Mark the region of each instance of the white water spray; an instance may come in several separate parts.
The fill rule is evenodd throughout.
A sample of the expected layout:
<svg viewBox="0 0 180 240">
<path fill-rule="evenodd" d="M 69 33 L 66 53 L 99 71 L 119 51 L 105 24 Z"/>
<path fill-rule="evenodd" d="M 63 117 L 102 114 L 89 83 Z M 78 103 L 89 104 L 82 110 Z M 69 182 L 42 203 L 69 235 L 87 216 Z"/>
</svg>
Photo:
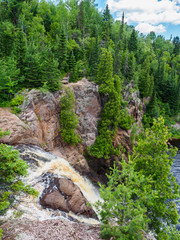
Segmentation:
<svg viewBox="0 0 180 240">
<path fill-rule="evenodd" d="M 44 185 L 42 177 L 47 172 L 51 173 L 56 177 L 60 178 L 61 177 L 69 178 L 79 187 L 82 192 L 84 196 L 90 204 L 93 204 L 99 200 L 100 200 L 100 195 L 98 189 L 94 187 L 92 183 L 87 179 L 83 177 L 76 171 L 70 165 L 65 159 L 56 156 L 50 153 L 45 152 L 45 151 L 38 147 L 28 146 L 21 145 L 16 148 L 21 152 L 21 157 L 27 161 L 29 165 L 28 171 L 29 175 L 24 179 L 25 183 L 31 185 L 35 189 L 41 194 L 44 189 Z M 30 196 L 20 199 L 24 201 L 16 208 L 24 212 L 23 216 L 33 220 L 39 220 L 39 221 L 48 219 L 57 218 L 74 218 L 82 222 L 94 224 L 100 223 L 96 220 L 83 217 L 76 216 L 76 215 L 70 212 L 69 214 L 63 213 L 59 210 L 45 209 L 38 203 L 38 199 Z M 9 210 L 7 216 L 8 218 L 11 213 L 12 215 L 12 210 Z M 46 187 L 48 187 L 49 182 L 46 182 Z"/>
</svg>

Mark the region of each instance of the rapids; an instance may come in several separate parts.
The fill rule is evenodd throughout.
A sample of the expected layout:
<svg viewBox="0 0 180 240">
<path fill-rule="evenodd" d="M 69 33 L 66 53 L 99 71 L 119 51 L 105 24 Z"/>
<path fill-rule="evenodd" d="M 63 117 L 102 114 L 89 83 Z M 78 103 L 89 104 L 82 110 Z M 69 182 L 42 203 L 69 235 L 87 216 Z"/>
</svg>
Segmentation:
<svg viewBox="0 0 180 240">
<path fill-rule="evenodd" d="M 28 176 L 22 180 L 26 183 L 30 185 L 39 192 L 39 198 L 45 187 L 46 189 L 50 183 L 47 177 L 45 182 L 43 178 L 47 172 L 48 173 L 52 174 L 56 177 L 62 177 L 70 179 L 80 188 L 83 194 L 89 203 L 93 204 L 100 199 L 100 195 L 98 190 L 87 178 L 83 177 L 76 171 L 70 165 L 65 159 L 56 156 L 51 153 L 47 152 L 40 148 L 36 146 L 19 145 L 15 147 L 20 153 L 20 157 L 27 162 L 29 166 L 28 171 Z M 32 220 L 37 220 L 39 221 L 48 219 L 59 218 L 65 218 L 70 220 L 74 220 L 76 219 L 81 222 L 85 222 L 91 224 L 95 224 L 99 223 L 97 220 L 83 217 L 84 216 L 78 216 L 73 213 L 66 213 L 59 210 L 54 210 L 42 207 L 39 203 L 39 199 L 31 197 L 21 197 L 21 203 L 17 205 L 17 210 L 24 212 L 22 216 Z M 6 218 L 9 218 L 12 214 L 13 210 L 11 209 L 6 213 Z M 94 207 L 92 208 L 96 211 Z"/>
<path fill-rule="evenodd" d="M 176 177 L 176 180 L 179 186 L 180 186 L 180 149 L 179 147 L 177 154 L 174 158 L 173 166 L 172 166 L 171 170 L 172 174 Z M 179 216 L 180 216 L 180 199 L 176 199 L 178 200 L 175 200 Z M 180 217 L 179 219 L 179 223 L 176 227 L 180 232 Z"/>
</svg>

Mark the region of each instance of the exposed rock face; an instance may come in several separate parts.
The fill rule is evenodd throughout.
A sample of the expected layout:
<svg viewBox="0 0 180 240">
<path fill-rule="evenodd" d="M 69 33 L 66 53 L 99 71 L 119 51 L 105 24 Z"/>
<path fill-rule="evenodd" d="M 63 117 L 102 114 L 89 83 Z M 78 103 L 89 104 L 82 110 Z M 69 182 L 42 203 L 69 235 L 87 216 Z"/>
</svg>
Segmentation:
<svg viewBox="0 0 180 240">
<path fill-rule="evenodd" d="M 58 190 L 54 190 L 54 185 L 53 187 L 51 183 L 51 187 L 49 189 L 45 190 L 45 194 L 42 194 L 41 198 L 40 199 L 40 204 L 46 207 L 47 207 L 51 208 L 55 210 L 59 209 L 64 211 L 67 212 L 71 211 L 75 213 L 76 214 L 80 214 L 84 215 L 88 217 L 92 217 L 96 216 L 94 211 L 91 207 L 87 206 L 87 201 L 85 197 L 83 195 L 79 187 L 72 182 L 72 180 L 63 178 L 58 178 L 54 180 Z"/>
<path fill-rule="evenodd" d="M 97 122 L 100 118 L 101 108 L 100 104 L 100 100 L 98 90 L 98 86 L 92 82 L 90 82 L 86 79 L 85 78 L 80 81 L 76 83 L 73 83 L 67 84 L 74 93 L 76 101 L 76 113 L 79 117 L 79 126 L 78 130 L 86 146 L 89 146 L 93 144 L 96 138 L 97 132 Z"/>
<path fill-rule="evenodd" d="M 1 139 L 1 142 L 11 144 L 11 145 L 18 144 L 32 144 L 40 146 L 49 151 L 51 151 L 57 146 L 61 143 L 59 130 L 60 128 L 59 120 L 60 106 L 60 99 L 62 95 L 63 91 L 60 91 L 53 94 L 51 93 L 43 93 L 37 90 L 31 90 L 30 92 L 24 93 L 24 101 L 21 106 L 22 112 L 18 117 L 9 111 L 11 109 L 6 109 L 0 108 L 0 129 L 5 130 L 10 130 L 11 134 Z M 99 101 L 99 97 L 98 90 L 97 86 L 93 83 L 85 79 L 83 79 L 76 83 L 71 83 L 66 86 L 71 88 L 75 95 L 76 102 L 75 111 L 79 118 L 79 126 L 78 131 L 83 141 L 83 145 L 88 146 L 94 143 L 97 133 L 97 122 L 100 116 L 101 109 Z"/>
<path fill-rule="evenodd" d="M 59 102 L 60 96 L 60 91 L 55 96 L 51 93 L 43 93 L 37 90 L 32 90 L 25 96 L 24 101 L 21 107 L 22 108 L 22 112 L 18 117 L 10 112 L 10 110 L 1 108 L 0 111 L 1 115 L 0 118 L 0 128 L 4 130 L 10 130 L 11 134 L 1 139 L 1 142 L 7 143 L 12 145 L 15 144 L 32 144 L 40 146 L 48 150 L 52 150 L 55 144 L 56 137 L 59 133 L 59 116 L 60 106 Z"/>
<path fill-rule="evenodd" d="M 53 209 L 56 210 L 58 209 L 63 211 L 68 212 L 69 209 L 68 208 L 66 202 L 64 198 L 59 192 L 59 191 L 54 190 L 53 192 L 49 193 L 44 195 L 40 202 L 41 204 L 42 205 Z"/>
<path fill-rule="evenodd" d="M 118 128 L 118 130 L 113 142 L 113 143 L 116 149 L 119 145 L 122 145 L 123 147 L 126 151 L 126 153 L 132 153 L 132 144 L 131 142 L 129 133 L 125 130 L 120 128 Z"/>
<path fill-rule="evenodd" d="M 137 89 L 135 92 L 133 82 L 132 80 L 126 87 L 125 91 L 123 93 L 123 99 L 127 101 L 128 103 L 128 111 L 130 115 L 134 117 L 135 120 L 139 127 L 140 125 L 141 127 L 141 123 L 143 116 L 143 115 L 145 111 L 145 107 L 140 98 L 139 97 L 139 92 Z"/>
<path fill-rule="evenodd" d="M 30 125 L 25 124 L 20 118 L 10 112 L 10 109 L 6 108 L 0 108 L 0 129 L 2 129 L 4 131 L 10 130 L 11 134 L 0 139 L 0 142 L 5 143 L 7 143 L 13 145 L 18 143 L 22 143 L 29 144 L 33 142 L 34 144 L 38 145 L 39 141 L 38 140 L 34 135 L 33 137 L 33 133 L 29 126 Z"/>
</svg>

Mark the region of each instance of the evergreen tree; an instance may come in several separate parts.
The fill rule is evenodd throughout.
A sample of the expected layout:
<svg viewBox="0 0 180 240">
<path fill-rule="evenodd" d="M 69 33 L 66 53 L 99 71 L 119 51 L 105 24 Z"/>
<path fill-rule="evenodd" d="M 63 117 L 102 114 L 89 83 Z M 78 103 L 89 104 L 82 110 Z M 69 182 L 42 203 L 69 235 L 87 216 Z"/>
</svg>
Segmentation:
<svg viewBox="0 0 180 240">
<path fill-rule="evenodd" d="M 174 49 L 173 52 L 175 55 L 176 56 L 180 54 L 180 38 L 177 36 L 173 38 Z"/>
<path fill-rule="evenodd" d="M 120 92 L 121 88 L 121 84 L 120 80 L 118 76 L 113 77 L 113 61 L 111 53 L 107 49 L 103 49 L 98 69 L 97 78 L 97 82 L 99 85 L 99 92 L 107 98 L 108 96 L 108 101 L 105 103 L 98 126 L 98 135 L 95 142 L 89 149 L 89 153 L 93 156 L 99 158 L 103 158 L 107 159 L 110 155 L 114 154 L 119 155 L 119 149 L 115 149 L 113 145 L 113 139 L 117 131 L 119 117 L 121 101 L 121 97 Z"/>
<path fill-rule="evenodd" d="M 108 50 L 104 49 L 103 48 L 102 53 L 100 59 L 99 65 L 98 67 L 97 78 L 96 82 L 100 85 L 99 90 L 100 93 L 107 94 L 113 91 L 113 59 L 111 54 Z"/>
<path fill-rule="evenodd" d="M 23 61 L 23 74 L 25 78 L 25 81 L 23 85 L 25 87 L 31 88 L 34 87 L 36 88 L 44 86 L 43 85 L 43 80 L 41 76 L 41 64 L 42 66 L 41 58 L 41 54 L 38 50 L 38 46 L 37 48 L 34 44 L 32 44 L 27 47 L 25 55 Z"/>
<path fill-rule="evenodd" d="M 138 47 L 138 40 L 137 33 L 134 28 L 133 30 L 130 37 L 128 44 L 128 48 L 130 52 L 133 51 L 135 55 L 136 55 Z"/>
<path fill-rule="evenodd" d="M 57 58 L 59 63 L 59 67 L 58 68 L 62 71 L 66 71 L 67 69 L 67 40 L 63 30 L 61 30 L 60 35 L 56 35 L 56 40 L 54 48 L 54 54 L 56 58 Z"/>
<path fill-rule="evenodd" d="M 73 52 L 72 51 L 69 63 L 70 75 L 70 82 L 77 82 L 78 80 L 78 75 L 76 65 L 76 60 Z"/>
<path fill-rule="evenodd" d="M 7 100 L 6 101 L 11 99 L 18 89 L 18 84 L 22 79 L 20 76 L 20 70 L 16 67 L 17 63 L 13 58 L 6 58 L 8 59 L 4 59 L 0 60 L 0 99 L 5 100 Z"/>
<path fill-rule="evenodd" d="M 11 22 L 7 21 L 1 22 L 0 23 L 0 57 L 12 56 L 11 55 L 11 54 L 13 50 L 14 42 L 15 38 L 14 31 L 15 33 L 15 28 Z"/>
<path fill-rule="evenodd" d="M 103 13 L 103 40 L 107 41 L 105 42 L 107 43 L 110 39 L 111 32 L 112 22 L 112 15 L 111 17 L 110 11 L 108 6 L 107 4 Z"/>
<path fill-rule="evenodd" d="M 58 69 L 58 63 L 56 59 L 53 56 L 52 52 L 45 50 L 46 51 L 42 52 L 41 61 L 41 65 L 39 71 L 39 79 L 41 79 L 41 83 L 46 84 L 47 89 L 50 91 L 56 91 L 60 89 L 61 85 L 60 75 L 60 71 Z"/>
<path fill-rule="evenodd" d="M 167 143 L 170 138 L 171 133 L 168 133 L 167 127 L 164 126 L 164 120 L 162 117 L 157 120 L 154 119 L 152 129 L 147 129 L 145 133 L 145 138 L 140 138 L 137 143 L 137 145 L 134 149 L 135 163 L 135 169 L 142 174 L 147 177 L 152 177 L 152 184 L 151 182 L 152 193 L 154 196 L 150 203 L 146 203 L 147 211 L 147 215 L 150 220 L 149 225 L 150 229 L 155 230 L 158 235 L 158 239 L 166 239 L 164 233 L 165 225 L 176 224 L 179 218 L 176 207 L 176 204 L 170 200 L 176 199 L 180 193 L 178 191 L 179 187 L 176 181 L 171 172 L 171 168 L 173 161 L 173 156 L 175 156 L 176 152 L 172 147 L 168 147 Z"/>
<path fill-rule="evenodd" d="M 141 97 L 146 97 L 151 96 L 153 92 L 153 88 L 154 84 L 153 76 L 150 75 L 150 61 L 148 57 L 144 60 L 144 61 L 141 66 L 141 69 L 139 77 L 139 82 L 138 84 L 140 92 Z"/>
<path fill-rule="evenodd" d="M 68 88 L 66 88 L 62 98 L 61 99 L 61 106 L 60 121 L 61 129 L 60 129 L 63 142 L 68 143 L 74 145 L 80 142 L 80 138 L 76 131 L 75 131 L 78 125 L 78 118 L 76 114 L 74 112 L 74 107 L 75 99 L 72 91 Z"/>
<path fill-rule="evenodd" d="M 143 230 L 147 230 L 148 219 L 145 214 L 146 214 L 146 208 L 143 202 L 150 202 L 152 197 L 150 193 L 151 188 L 149 187 L 150 179 L 144 177 L 141 173 L 134 170 L 134 165 L 133 161 L 129 158 L 129 163 L 127 163 L 123 160 L 121 163 L 121 171 L 114 164 L 114 167 L 110 169 L 110 174 L 106 176 L 108 177 L 108 181 L 107 186 L 103 185 L 100 189 L 101 197 L 103 201 L 96 203 L 100 214 L 101 220 L 101 237 L 104 239 L 108 239 L 112 238 L 116 240 L 138 240 L 143 239 Z"/>
<path fill-rule="evenodd" d="M 178 219 L 178 215 L 175 202 L 170 201 L 179 197 L 179 187 L 175 179 L 170 172 L 173 161 L 172 157 L 176 154 L 176 150 L 171 147 L 169 149 L 167 143 L 169 139 L 170 135 L 165 127 L 163 118 L 159 118 L 158 120 L 155 120 L 151 129 L 147 129 L 143 138 L 139 138 L 137 144 L 134 148 L 134 153 L 131 157 L 130 155 L 127 163 L 122 159 L 120 170 L 114 164 L 114 168 L 110 169 L 110 175 L 107 175 L 108 179 L 107 186 L 101 186 L 100 190 L 103 200 L 97 204 L 101 219 L 101 233 L 103 238 L 108 239 L 112 237 L 114 239 L 121 240 L 144 239 L 143 234 L 144 229 L 147 233 L 150 229 L 155 233 L 158 240 L 178 239 L 178 234 L 174 231 L 166 229 L 167 225 L 172 225 L 177 223 Z"/>
</svg>

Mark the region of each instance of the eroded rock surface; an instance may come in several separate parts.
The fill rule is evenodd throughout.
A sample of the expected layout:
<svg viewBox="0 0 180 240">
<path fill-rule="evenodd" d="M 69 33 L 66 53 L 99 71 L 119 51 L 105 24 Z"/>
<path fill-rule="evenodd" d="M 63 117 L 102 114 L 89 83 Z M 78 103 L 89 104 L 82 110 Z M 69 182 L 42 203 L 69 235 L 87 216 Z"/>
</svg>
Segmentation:
<svg viewBox="0 0 180 240">
<path fill-rule="evenodd" d="M 70 222 L 71 221 L 60 220 L 58 219 L 42 221 L 34 221 L 34 222 L 24 218 L 20 219 L 16 219 L 15 221 L 11 221 L 7 223 L 6 223 L 2 226 L 3 230 L 3 235 L 2 240 L 100 240 L 100 226 L 95 226 L 86 224 Z"/>
<path fill-rule="evenodd" d="M 129 114 L 133 117 L 135 121 L 138 125 L 139 126 L 141 126 L 142 122 L 143 115 L 145 111 L 145 107 L 139 96 L 139 91 L 137 90 L 135 90 L 134 85 L 132 80 L 126 87 L 126 88 L 123 93 L 123 99 L 127 101 L 128 103 L 127 109 L 128 109 Z"/>
<path fill-rule="evenodd" d="M 75 111 L 79 118 L 79 125 L 77 131 L 81 137 L 82 143 L 75 147 L 63 143 L 60 136 L 60 123 L 59 118 L 61 107 L 60 99 L 63 94 L 63 90 L 53 93 L 44 93 L 38 90 L 32 90 L 29 92 L 23 92 L 24 97 L 24 101 L 20 108 L 22 109 L 22 113 L 17 116 L 11 112 L 11 110 L 7 108 L 0 108 L 0 129 L 5 131 L 10 130 L 11 134 L 0 139 L 0 141 L 11 145 L 24 144 L 31 144 L 39 146 L 48 151 L 53 151 L 65 158 L 74 166 L 76 165 L 76 169 L 85 168 L 85 171 L 88 171 L 88 166 L 83 155 L 84 148 L 94 143 L 97 133 L 97 123 L 100 117 L 101 109 L 99 98 L 98 88 L 96 84 L 85 79 L 83 79 L 76 83 L 71 83 L 63 87 L 70 87 L 74 93 L 76 101 L 75 106 Z"/>
<path fill-rule="evenodd" d="M 80 214 L 84 215 L 88 217 L 95 217 L 95 213 L 93 209 L 87 205 L 87 201 L 85 197 L 83 195 L 79 187 L 72 182 L 72 180 L 64 178 L 55 178 L 57 179 L 51 181 L 53 182 L 51 183 L 49 188 L 44 190 L 44 192 L 40 198 L 40 204 L 45 207 L 51 208 L 55 210 L 60 209 L 58 210 L 62 210 L 66 212 L 72 211 L 74 213 L 79 215 Z M 56 185 L 56 190 L 55 188 Z"/>
<path fill-rule="evenodd" d="M 24 101 L 22 105 L 21 104 L 22 113 L 18 116 L 12 113 L 11 113 L 10 109 L 6 109 L 0 108 L 0 128 L 3 130 L 10 130 L 11 134 L 1 139 L 1 142 L 7 143 L 11 145 L 18 144 L 31 144 L 35 145 L 40 146 L 47 150 L 51 150 L 55 147 L 56 138 L 59 133 L 59 117 L 60 105 L 59 101 L 61 92 L 59 92 L 53 95 L 52 93 L 43 93 L 37 90 L 32 90 L 26 94 L 25 92 Z"/>
<path fill-rule="evenodd" d="M 89 146 L 93 144 L 96 138 L 97 132 L 97 122 L 100 118 L 101 108 L 100 103 L 100 99 L 98 91 L 98 87 L 95 83 L 91 82 L 90 82 L 85 78 L 80 81 L 76 83 L 73 83 L 67 84 L 74 93 L 76 101 L 76 113 L 79 117 L 79 126 L 78 130 L 86 146 Z"/>
</svg>

